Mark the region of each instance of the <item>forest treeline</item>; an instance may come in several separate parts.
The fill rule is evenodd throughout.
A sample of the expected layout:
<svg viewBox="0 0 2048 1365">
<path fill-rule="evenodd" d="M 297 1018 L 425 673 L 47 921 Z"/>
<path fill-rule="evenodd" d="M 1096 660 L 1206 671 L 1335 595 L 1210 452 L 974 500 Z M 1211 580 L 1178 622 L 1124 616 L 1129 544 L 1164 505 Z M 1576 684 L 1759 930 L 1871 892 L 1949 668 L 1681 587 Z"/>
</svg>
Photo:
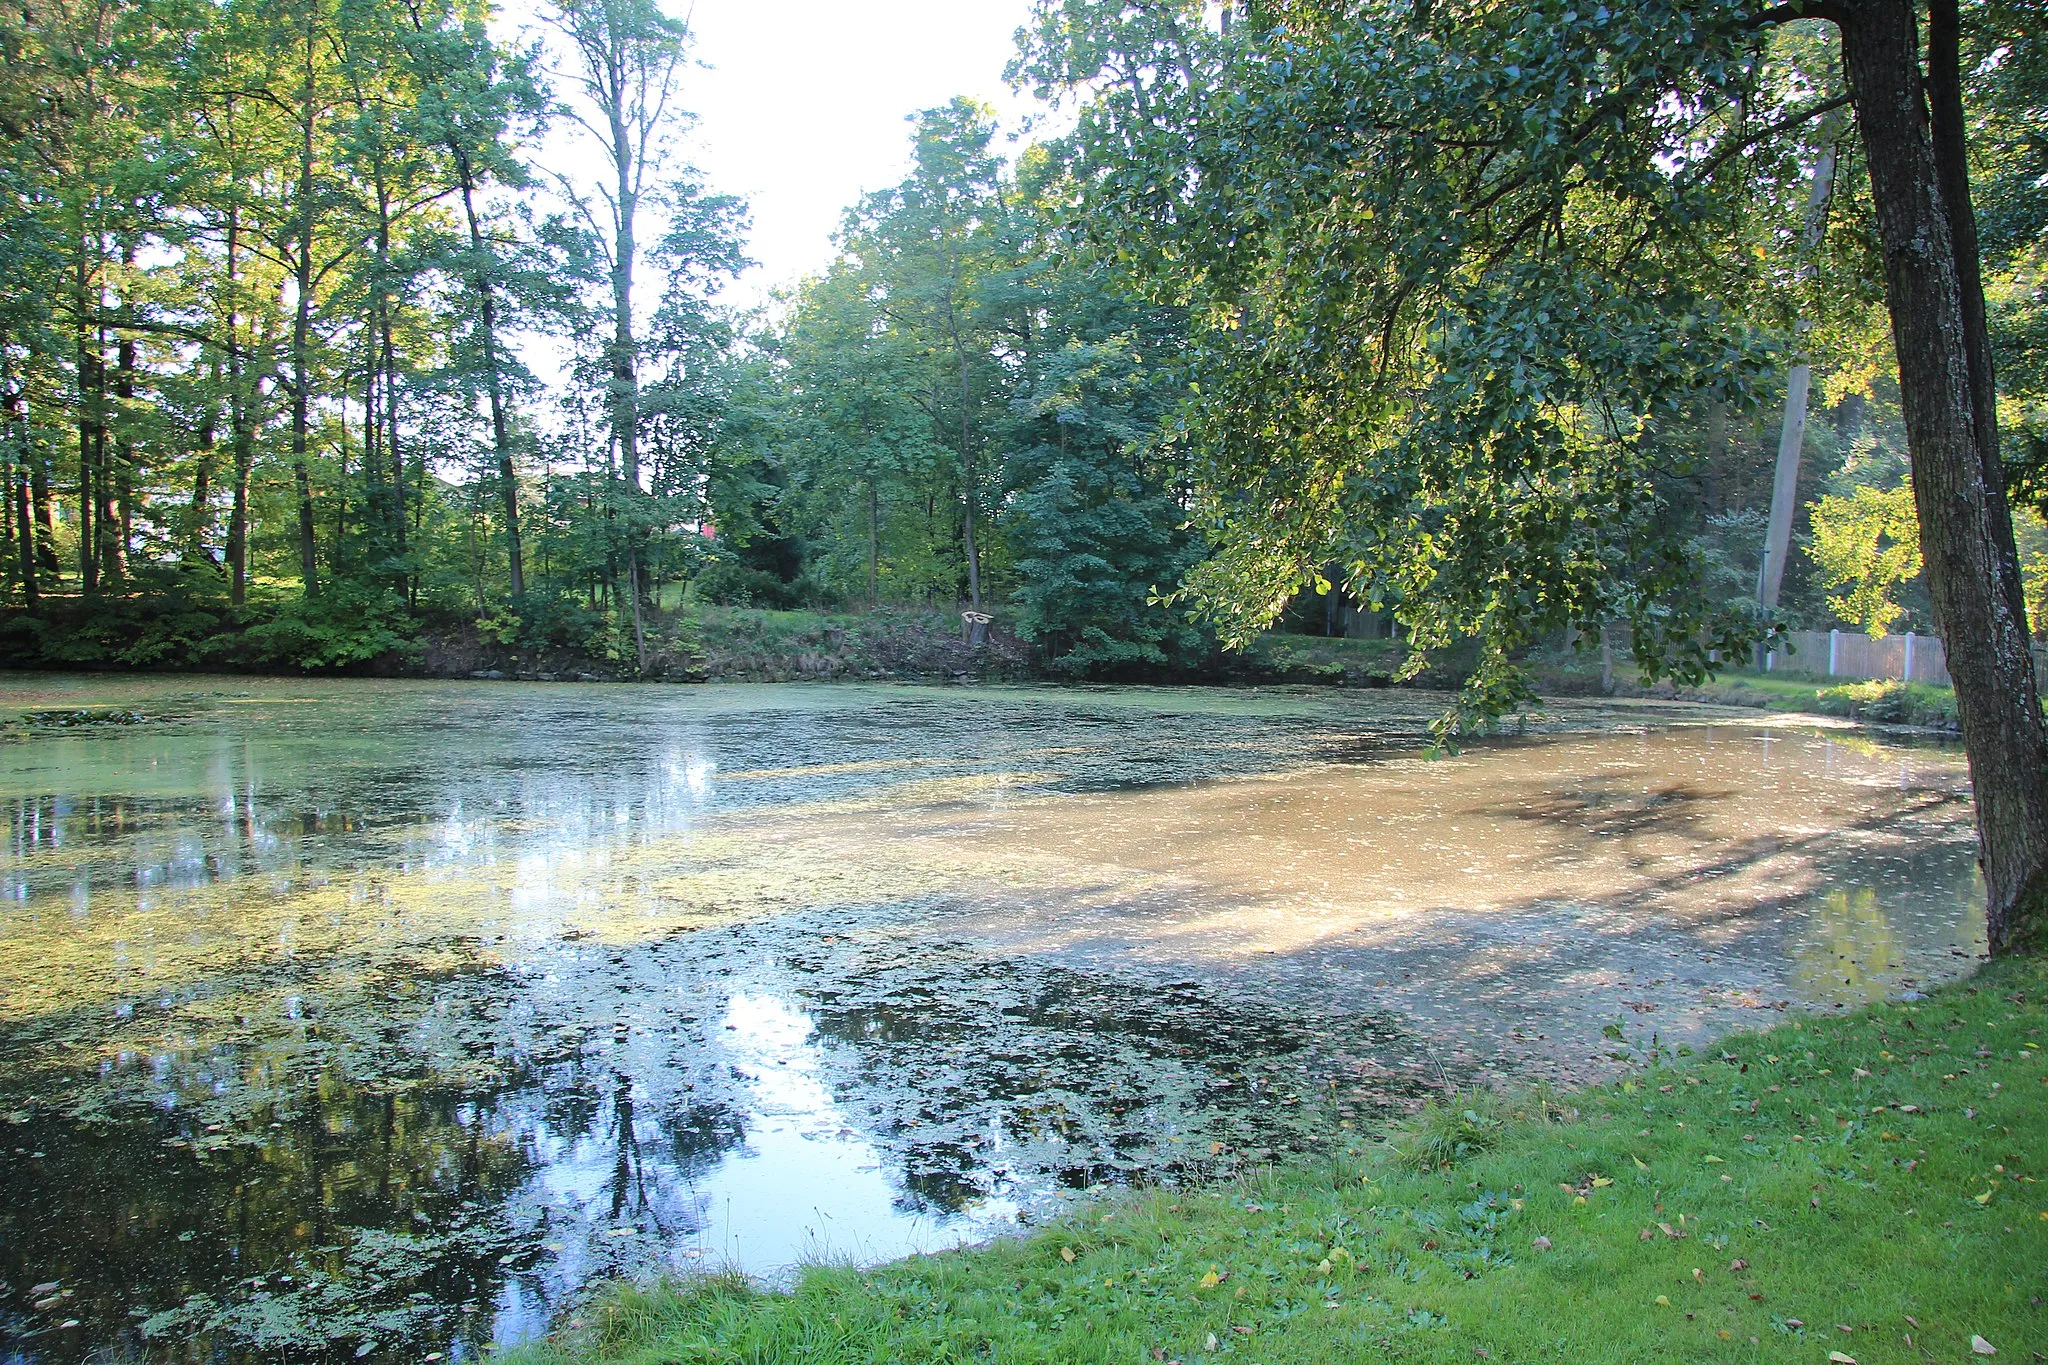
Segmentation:
<svg viewBox="0 0 2048 1365">
<path fill-rule="evenodd" d="M 1338 336 L 1312 309 L 1257 319 L 1262 287 L 1201 266 L 1196 225 L 1163 186 L 1222 182 L 1214 139 L 1246 136 L 1242 173 L 1305 186 L 1328 150 L 1304 134 L 1290 166 L 1228 122 L 1262 98 L 1278 110 L 1273 40 L 1288 7 L 1041 4 L 1012 77 L 1080 114 L 1057 138 L 1021 139 L 966 99 L 917 115 L 902 182 L 849 207 L 830 266 L 749 315 L 721 300 L 746 265 L 746 210 L 686 164 L 690 34 L 653 0 L 567 0 L 512 37 L 484 7 L 449 0 L 31 0 L 0 15 L 0 404 L 6 649 L 19 663 L 343 667 L 402 657 L 430 631 L 479 631 L 508 645 L 573 650 L 642 669 L 698 601 L 774 607 L 956 602 L 994 615 L 1054 667 L 1077 676 L 1199 667 L 1220 642 L 1276 620 L 1297 630 L 1391 630 L 1457 564 L 1377 559 L 1370 540 L 1390 520 L 1302 537 L 1289 521 L 1332 495 L 1328 471 L 1297 452 L 1379 439 L 1316 395 L 1309 343 L 1353 366 L 1390 339 Z M 1782 114 L 1802 104 L 1840 106 L 1840 52 L 1822 23 L 1781 25 L 1760 47 L 1740 96 L 1759 137 L 1731 136 L 1695 259 L 1672 241 L 1648 307 L 1745 339 L 1717 362 L 1736 378 L 1708 383 L 1672 367 L 1673 402 L 1610 416 L 1628 431 L 1630 492 L 1577 487 L 1668 558 L 1607 566 L 1754 617 L 1787 370 L 1796 348 L 1815 366 L 1783 620 L 1931 631 L 1867 174 L 1840 119 Z M 2006 10 L 1971 10 L 1971 106 L 1987 279 L 2015 470 L 2039 464 L 2043 345 L 2041 63 Z M 1261 414 L 1242 353 L 1219 369 L 1219 339 L 1270 326 L 1264 355 L 1324 429 Z M 1273 242 L 1358 280 L 1377 270 L 1368 243 L 1287 235 L 1302 209 L 1266 195 Z M 1470 360 L 1425 325 L 1407 341 L 1436 373 L 1415 375 L 1402 402 L 1469 398 Z M 1618 297 L 1561 297 L 1534 327 L 1554 331 L 1614 313 Z M 2031 600 L 2048 585 L 2048 537 L 2020 518 Z M 1247 506 L 1287 545 L 1286 564 L 1248 559 Z M 1218 476 L 1263 440 L 1281 452 L 1256 479 Z M 1820 156 L 1839 160 L 1829 194 L 1811 204 Z M 1541 542 L 1533 526 L 1499 524 L 1502 544 Z M 1480 101 L 1464 115 L 1477 135 L 1499 110 Z M 1494 352 L 1487 364 L 1535 369 L 1531 358 Z M 1561 222 L 1555 249 L 1588 251 Z"/>
</svg>

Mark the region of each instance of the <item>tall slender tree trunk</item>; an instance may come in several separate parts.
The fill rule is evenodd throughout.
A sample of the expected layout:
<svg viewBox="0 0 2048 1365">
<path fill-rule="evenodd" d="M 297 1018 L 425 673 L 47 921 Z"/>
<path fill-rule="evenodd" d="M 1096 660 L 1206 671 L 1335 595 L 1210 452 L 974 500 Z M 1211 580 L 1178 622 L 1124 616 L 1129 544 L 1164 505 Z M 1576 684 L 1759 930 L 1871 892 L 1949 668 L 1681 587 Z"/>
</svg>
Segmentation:
<svg viewBox="0 0 2048 1365">
<path fill-rule="evenodd" d="M 131 328 L 122 327 L 117 344 L 112 425 L 116 432 L 110 498 L 114 535 L 105 539 L 106 573 L 116 582 L 127 579 L 128 557 L 133 531 L 136 478 L 136 446 L 132 433 L 132 409 L 136 391 L 137 351 Z M 124 321 L 133 318 L 131 292 L 124 278 L 121 309 Z M 136 255 L 132 242 L 123 245 L 123 266 L 132 269 Z"/>
<path fill-rule="evenodd" d="M 211 556 L 206 547 L 206 541 L 214 526 L 211 507 L 213 466 L 216 453 L 214 432 L 209 428 L 204 434 L 206 438 L 199 451 L 194 470 L 193 489 L 187 515 L 187 542 L 190 555 L 205 557 L 211 565 Z"/>
<path fill-rule="evenodd" d="M 299 132 L 298 222 L 296 232 L 295 286 L 296 292 L 292 339 L 293 373 L 291 450 L 298 505 L 298 535 L 303 592 L 309 598 L 319 595 L 316 524 L 310 474 L 311 328 L 314 284 L 313 253 L 316 221 L 314 152 L 315 104 L 315 41 L 313 11 L 309 5 L 306 13 Z"/>
<path fill-rule="evenodd" d="M 214 397 L 210 400 L 196 443 L 193 488 L 183 530 L 184 555 L 188 560 L 204 556 L 211 567 L 212 561 L 205 543 L 213 528 L 211 505 L 213 468 L 217 455 L 217 440 L 222 367 L 217 350 L 210 361 L 210 389 Z"/>
<path fill-rule="evenodd" d="M 20 430 L 17 426 L 17 460 L 11 500 L 17 528 L 16 544 L 25 605 L 30 612 L 38 611 L 40 606 L 35 547 L 35 529 L 31 506 L 31 481 L 28 467 L 31 455 L 27 441 L 19 438 Z"/>
<path fill-rule="evenodd" d="M 225 240 L 227 407 L 230 429 L 231 504 L 228 533 L 224 549 L 225 565 L 229 576 L 231 607 L 241 608 L 246 602 L 249 490 L 254 451 L 257 399 L 256 385 L 249 373 L 240 331 L 238 270 L 240 242 L 238 210 L 231 207 L 227 218 Z"/>
<path fill-rule="evenodd" d="M 409 553 L 407 479 L 399 416 L 396 350 L 388 304 L 382 315 L 379 367 L 382 386 L 380 410 L 384 451 L 390 463 L 393 503 L 392 529 L 397 553 L 402 557 Z"/>
<path fill-rule="evenodd" d="M 16 451 L 11 422 L 5 413 L 11 398 L 0 397 L 0 595 L 10 596 L 19 579 L 20 557 L 17 546 L 18 529 L 14 512 L 15 490 L 18 481 Z"/>
<path fill-rule="evenodd" d="M 878 577 L 879 543 L 879 510 L 876 480 L 871 470 L 866 480 L 868 597 L 871 608 L 879 606 Z"/>
<path fill-rule="evenodd" d="M 1792 524 L 1797 505 L 1797 493 L 1810 400 L 1811 364 L 1802 357 L 1790 369 L 1763 563 L 1760 602 L 1767 609 L 1777 608 L 1790 555 Z M 1837 157 L 1831 128 L 1811 178 L 1801 251 L 1810 254 L 1824 237 L 1827 208 L 1831 197 Z M 1810 328 L 1811 321 L 1801 318 L 1794 329 L 1801 344 Z M 1802 260 L 1800 274 L 1807 273 L 1809 266 Z"/>
<path fill-rule="evenodd" d="M 1923 88 L 1915 0 L 1843 0 L 1825 11 L 1842 29 L 1844 59 L 1872 181 L 1930 594 L 1947 650 L 1973 781 L 1991 948 L 1995 954 L 2048 946 L 2048 728 L 2044 728 L 1997 447 L 1989 348 L 1980 312 L 1973 317 L 1962 253 L 1974 245 L 1972 229 L 1960 227 L 1970 212 L 1957 111 L 1940 112 L 1957 74 L 1952 44 L 1935 35 L 1932 90 Z M 1934 0 L 1938 28 L 1953 20 L 1953 0 Z"/>
<path fill-rule="evenodd" d="M 11 528 L 15 566 L 22 589 L 24 604 L 31 614 L 39 610 L 34 522 L 32 517 L 29 467 L 32 455 L 21 388 L 11 376 L 0 376 L 0 382 L 5 384 L 0 420 L 4 420 L 7 441 L 11 451 L 4 491 L 6 505 L 0 512 Z"/>
<path fill-rule="evenodd" d="M 406 477 L 400 432 L 396 357 L 391 290 L 391 210 L 381 155 L 375 163 L 377 213 L 376 252 L 376 278 L 372 314 L 373 356 L 366 405 L 366 451 L 380 447 L 390 466 L 390 502 L 378 511 L 401 563 L 408 551 Z M 409 575 L 401 568 L 400 587 L 410 598 Z M 373 482 L 381 488 L 385 471 L 379 464 Z M 366 454 L 366 464 L 374 457 Z"/>
<path fill-rule="evenodd" d="M 237 609 L 245 604 L 248 578 L 249 493 L 254 451 L 253 413 L 247 410 L 254 405 L 251 399 L 243 409 L 242 419 L 235 423 L 232 451 L 232 480 L 229 530 L 225 550 L 230 579 L 230 604 Z"/>
<path fill-rule="evenodd" d="M 949 290 L 947 301 L 948 323 L 957 364 L 960 405 L 960 443 L 965 511 L 964 532 L 971 606 L 978 611 L 982 603 L 977 530 L 978 472 L 972 446 L 970 369 L 954 298 Z"/>
<path fill-rule="evenodd" d="M 61 560 L 57 552 L 53 493 L 48 467 L 44 458 L 37 456 L 31 462 L 29 476 L 36 528 L 36 555 L 38 568 L 55 580 L 61 573 Z"/>
<path fill-rule="evenodd" d="M 122 575 L 119 570 L 118 474 L 115 468 L 113 433 L 115 384 L 109 379 L 114 370 L 106 364 L 105 353 L 109 340 L 105 328 L 95 332 L 96 368 L 99 384 L 99 412 L 95 429 L 96 508 L 95 515 L 95 537 L 102 586 L 119 583 Z"/>
<path fill-rule="evenodd" d="M 456 158 L 474 265 L 474 282 L 488 398 L 506 536 L 510 592 L 516 603 L 526 592 L 520 522 L 519 492 L 510 424 L 504 393 L 496 334 L 497 306 L 487 246 L 474 200 L 473 176 L 467 154 L 455 147 Z"/>
<path fill-rule="evenodd" d="M 644 676 L 648 666 L 641 598 L 638 508 L 641 493 L 637 433 L 638 411 L 637 362 L 632 311 L 637 205 L 628 130 L 618 111 L 623 107 L 623 97 L 613 100 L 611 121 L 617 186 L 613 272 L 614 334 L 612 350 L 613 428 L 621 465 L 627 515 L 625 528 L 626 584 L 635 638 L 637 671 Z"/>
<path fill-rule="evenodd" d="M 76 328 L 76 377 L 79 396 L 77 427 L 79 458 L 79 559 L 82 591 L 89 594 L 98 590 L 100 573 L 97 531 L 98 490 L 100 482 L 98 457 L 103 443 L 104 364 L 90 320 L 98 305 L 91 294 L 87 250 L 90 244 L 81 240 L 74 299 L 79 313 Z"/>
</svg>

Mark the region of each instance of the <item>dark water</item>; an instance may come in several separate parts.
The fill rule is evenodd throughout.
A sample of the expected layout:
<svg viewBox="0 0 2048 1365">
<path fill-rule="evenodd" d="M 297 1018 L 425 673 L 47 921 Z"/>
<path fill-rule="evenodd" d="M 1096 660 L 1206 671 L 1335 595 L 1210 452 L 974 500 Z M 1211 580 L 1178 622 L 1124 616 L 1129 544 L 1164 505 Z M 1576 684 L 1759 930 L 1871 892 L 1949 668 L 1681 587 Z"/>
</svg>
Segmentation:
<svg viewBox="0 0 2048 1365">
<path fill-rule="evenodd" d="M 1956 754 L 1798 728 L 1673 726 L 1657 711 L 1563 707 L 1522 738 L 1435 765 L 1416 756 L 1437 699 L 1407 695 L 766 687 L 693 690 L 379 683 L 109 682 L 0 681 L 0 712 L 60 704 L 131 708 L 140 723 L 16 729 L 0 751 L 9 843 L 0 859 L 0 1337 L 13 1360 L 182 1355 L 460 1358 L 537 1333 L 597 1278 L 729 1264 L 771 1277 L 811 1257 L 881 1258 L 978 1239 L 1103 1184 L 1198 1178 L 1346 1143 L 1447 1080 L 1584 1073 L 1617 1063 L 1602 1026 L 1624 1020 L 1633 1056 L 1796 1002 L 1854 999 L 1952 972 L 1977 950 L 1965 780 Z"/>
</svg>

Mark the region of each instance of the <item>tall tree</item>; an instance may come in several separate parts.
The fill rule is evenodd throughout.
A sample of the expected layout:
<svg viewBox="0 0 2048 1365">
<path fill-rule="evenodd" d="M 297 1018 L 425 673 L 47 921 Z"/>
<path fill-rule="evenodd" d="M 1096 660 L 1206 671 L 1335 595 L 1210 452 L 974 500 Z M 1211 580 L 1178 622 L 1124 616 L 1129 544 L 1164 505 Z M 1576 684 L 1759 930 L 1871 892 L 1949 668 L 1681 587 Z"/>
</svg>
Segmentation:
<svg viewBox="0 0 2048 1365">
<path fill-rule="evenodd" d="M 609 421 L 623 483 L 622 528 L 626 580 L 624 593 L 631 607 L 637 665 L 644 674 L 648 663 L 641 572 L 643 554 L 638 322 L 635 311 L 635 273 L 640 257 L 639 225 L 644 201 L 673 156 L 673 139 L 684 116 L 677 104 L 689 37 L 686 25 L 665 13 L 656 0 L 568 0 L 552 9 L 547 18 L 567 49 L 562 81 L 577 93 L 567 113 L 600 150 L 608 173 L 593 186 L 601 213 L 581 186 L 564 177 L 564 190 L 578 204 L 600 244 L 610 278 Z"/>
<path fill-rule="evenodd" d="M 1004 214 L 1002 163 L 994 148 L 996 126 L 989 109 L 970 100 L 958 99 L 916 116 L 913 173 L 894 188 L 869 197 L 860 208 L 849 244 L 870 257 L 883 294 L 881 307 L 896 328 L 920 336 L 935 365 L 927 405 L 935 423 L 943 422 L 957 455 L 965 575 L 969 601 L 977 610 L 983 605 L 985 462 L 981 457 L 987 434 L 980 410 L 1001 404 L 985 380 L 990 354 L 985 337 L 991 325 L 982 291 L 992 265 L 1000 259 L 1001 221 Z"/>
<path fill-rule="evenodd" d="M 1968 186 L 1954 0 L 1936 0 L 1924 49 L 1911 0 L 1819 0 L 1765 10 L 1728 0 L 1680 0 L 1615 8 L 1556 0 L 1505 8 L 1478 3 L 1259 4 L 1229 36 L 1204 25 L 1198 3 L 1080 6 L 1046 1 L 1026 70 L 1050 88 L 1096 83 L 1078 135 L 1091 154 L 1093 223 L 1196 315 L 1201 512 L 1220 549 L 1190 582 L 1228 629 L 1242 635 L 1336 558 L 1358 598 L 1397 601 L 1420 646 L 1476 635 L 1482 662 L 1449 727 L 1491 718 L 1529 695 L 1515 656 L 1542 633 L 1625 617 L 1651 670 L 1698 678 L 1759 628 L 1698 591 L 1704 575 L 1659 494 L 1656 434 L 1704 401 L 1751 407 L 1790 322 L 1743 235 L 1769 204 L 1791 205 L 1814 160 L 1813 129 L 1840 104 L 1784 59 L 1786 26 L 1833 24 L 1872 187 L 1930 584 L 1951 657 L 1976 790 L 1993 949 L 2006 952 L 2048 933 L 2048 758 L 2001 478 Z"/>
</svg>

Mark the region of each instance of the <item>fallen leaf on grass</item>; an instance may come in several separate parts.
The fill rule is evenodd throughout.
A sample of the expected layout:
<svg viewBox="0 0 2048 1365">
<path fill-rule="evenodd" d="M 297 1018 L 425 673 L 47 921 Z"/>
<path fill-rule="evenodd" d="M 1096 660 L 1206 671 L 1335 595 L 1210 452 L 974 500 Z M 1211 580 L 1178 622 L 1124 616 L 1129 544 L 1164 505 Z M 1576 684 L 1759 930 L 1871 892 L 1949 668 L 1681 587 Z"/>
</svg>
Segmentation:
<svg viewBox="0 0 2048 1365">
<path fill-rule="evenodd" d="M 1976 1355 L 1989 1356 L 1997 1354 L 1996 1348 L 1984 1338 L 1980 1336 L 1973 1335 L 1970 1340 L 1971 1352 Z"/>
<path fill-rule="evenodd" d="M 1731 1273 L 1739 1272 L 1749 1268 L 1749 1263 L 1744 1259 L 1739 1258 L 1732 1261 L 1729 1268 Z"/>
<path fill-rule="evenodd" d="M 1213 1267 L 1210 1271 L 1203 1276 L 1199 1282 L 1199 1286 L 1205 1289 L 1214 1288 L 1221 1284 L 1226 1277 L 1218 1268 Z"/>
<path fill-rule="evenodd" d="M 1833 1365 L 1857 1365 L 1855 1358 L 1839 1351 L 1831 1351 L 1827 1359 Z"/>
<path fill-rule="evenodd" d="M 1539 1236 L 1533 1239 L 1532 1245 L 1536 1250 L 1546 1251 L 1550 1250 L 1552 1246 L 1551 1240 L 1545 1236 Z"/>
<path fill-rule="evenodd" d="M 1671 1307 L 1671 1301 L 1668 1296 L 1659 1294 L 1654 1301 L 1660 1306 L 1667 1307 Z"/>
<path fill-rule="evenodd" d="M 1071 1264 L 1076 1260 L 1076 1254 L 1071 1247 L 1063 1246 L 1060 1250 L 1059 1254 L 1063 1262 Z"/>
</svg>

